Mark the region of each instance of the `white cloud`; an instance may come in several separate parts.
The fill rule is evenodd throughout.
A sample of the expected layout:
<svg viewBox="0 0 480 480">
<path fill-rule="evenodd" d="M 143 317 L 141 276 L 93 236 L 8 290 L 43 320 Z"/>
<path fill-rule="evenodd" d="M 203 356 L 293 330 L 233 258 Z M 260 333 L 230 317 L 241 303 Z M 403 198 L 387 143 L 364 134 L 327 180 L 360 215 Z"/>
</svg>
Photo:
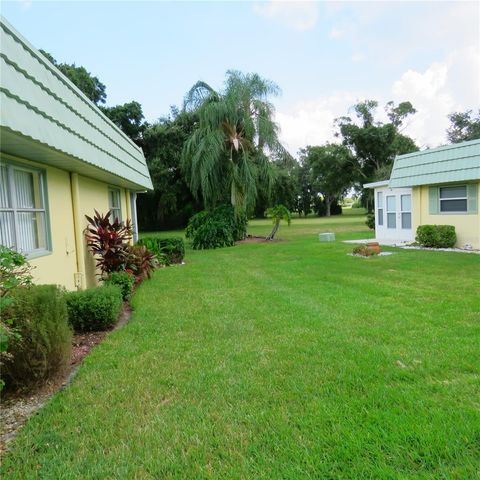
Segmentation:
<svg viewBox="0 0 480 480">
<path fill-rule="evenodd" d="M 290 112 L 276 112 L 276 120 L 279 124 L 281 129 L 280 137 L 284 145 L 291 154 L 295 155 L 299 149 L 309 145 L 318 145 L 327 142 L 333 142 L 338 141 L 334 135 L 334 130 L 333 123 L 336 118 L 347 113 L 348 108 L 358 101 L 358 96 L 353 93 L 343 92 L 314 101 L 306 102 L 299 102 Z"/>
<path fill-rule="evenodd" d="M 20 4 L 20 6 L 21 10 L 25 11 L 30 9 L 32 5 L 32 0 L 17 0 Z"/>
<path fill-rule="evenodd" d="M 311 1 L 293 1 L 271 0 L 264 3 L 254 3 L 253 10 L 255 14 L 271 19 L 274 19 L 285 25 L 298 31 L 303 31 L 311 29 L 317 24 L 319 16 L 318 13 L 318 3 Z"/>
<path fill-rule="evenodd" d="M 351 58 L 353 62 L 357 63 L 362 62 L 366 58 L 364 54 L 360 52 L 357 52 L 353 54 Z"/>
<path fill-rule="evenodd" d="M 387 120 L 382 107 L 391 99 L 397 104 L 403 101 L 410 101 L 418 112 L 407 120 L 403 133 L 412 137 L 420 147 L 433 147 L 446 143 L 446 131 L 449 126 L 448 113 L 478 108 L 480 104 L 480 51 L 473 46 L 450 53 L 443 61 L 434 62 L 424 71 L 408 70 L 392 83 L 390 90 L 378 95 L 373 95 L 369 92 L 338 92 L 334 95 L 320 98 L 314 101 L 304 101 L 297 104 L 290 110 L 277 112 L 276 119 L 281 128 L 281 138 L 287 149 L 294 155 L 299 149 L 309 145 L 335 141 L 333 123 L 335 118 L 349 114 L 348 109 L 356 103 L 366 98 L 379 100 L 377 118 L 383 121 Z"/>
<path fill-rule="evenodd" d="M 445 132 L 449 125 L 448 114 L 454 111 L 462 111 L 472 108 L 477 108 L 480 103 L 480 78 L 479 74 L 480 62 L 480 53 L 475 48 L 471 47 L 451 53 L 443 62 L 434 62 L 423 72 L 412 70 L 405 72 L 399 80 L 394 83 L 392 88 L 393 100 L 397 102 L 409 100 L 418 111 L 409 121 L 405 129 L 405 133 L 415 139 L 420 146 L 427 146 L 434 147 L 446 142 Z"/>
<path fill-rule="evenodd" d="M 329 37 L 333 39 L 341 39 L 345 34 L 345 30 L 341 28 L 333 26 L 329 33 Z"/>
</svg>

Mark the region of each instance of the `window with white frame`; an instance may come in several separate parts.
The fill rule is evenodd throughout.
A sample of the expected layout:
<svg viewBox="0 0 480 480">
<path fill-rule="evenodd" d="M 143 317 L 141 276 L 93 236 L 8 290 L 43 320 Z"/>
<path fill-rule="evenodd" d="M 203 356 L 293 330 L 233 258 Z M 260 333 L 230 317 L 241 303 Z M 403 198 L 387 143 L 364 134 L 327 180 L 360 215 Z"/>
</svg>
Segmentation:
<svg viewBox="0 0 480 480">
<path fill-rule="evenodd" d="M 46 185 L 44 171 L 6 162 L 2 160 L 2 165 L 0 165 L 0 243 L 25 254 L 33 254 L 49 251 L 48 221 L 46 207 Z"/>
<path fill-rule="evenodd" d="M 439 192 L 440 212 L 446 213 L 450 213 L 467 212 L 468 207 L 467 204 L 467 189 L 466 185 L 456 185 L 458 186 L 439 187 Z"/>
<path fill-rule="evenodd" d="M 383 214 L 384 210 L 383 203 L 383 192 L 377 192 L 377 222 L 379 226 L 383 226 Z"/>
<path fill-rule="evenodd" d="M 112 214 L 111 219 L 113 222 L 116 218 L 120 221 L 122 220 L 121 203 L 120 190 L 115 188 L 109 188 L 108 193 L 109 191 L 109 208 Z"/>
</svg>

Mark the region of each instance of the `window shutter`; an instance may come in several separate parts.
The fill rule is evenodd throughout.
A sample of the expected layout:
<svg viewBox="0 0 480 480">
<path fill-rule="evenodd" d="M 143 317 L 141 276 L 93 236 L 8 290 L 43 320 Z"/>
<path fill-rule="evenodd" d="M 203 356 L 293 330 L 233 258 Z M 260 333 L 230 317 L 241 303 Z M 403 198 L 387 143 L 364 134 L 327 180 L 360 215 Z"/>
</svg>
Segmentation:
<svg viewBox="0 0 480 480">
<path fill-rule="evenodd" d="M 470 214 L 476 214 L 478 210 L 478 184 L 467 184 L 467 213 Z"/>
<path fill-rule="evenodd" d="M 438 187 L 429 187 L 429 214 L 438 214 L 439 212 L 439 191 Z"/>
</svg>

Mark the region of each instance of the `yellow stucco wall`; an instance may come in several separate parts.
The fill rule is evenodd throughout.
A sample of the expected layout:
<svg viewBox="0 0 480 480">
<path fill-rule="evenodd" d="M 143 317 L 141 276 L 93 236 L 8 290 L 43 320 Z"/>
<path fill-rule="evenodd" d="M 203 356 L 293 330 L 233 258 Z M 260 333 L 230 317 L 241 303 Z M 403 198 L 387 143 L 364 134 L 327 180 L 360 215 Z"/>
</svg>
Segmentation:
<svg viewBox="0 0 480 480">
<path fill-rule="evenodd" d="M 78 266 L 76 249 L 72 193 L 72 181 L 70 172 L 15 157 L 8 155 L 2 155 L 2 159 L 38 168 L 45 171 L 47 191 L 48 211 L 50 230 L 51 252 L 28 260 L 34 267 L 34 282 L 59 284 L 70 290 L 75 290 L 75 273 L 84 269 L 85 274 L 82 280 L 82 288 L 96 286 L 98 278 L 96 274 L 94 257 L 87 250 L 83 232 L 87 225 L 85 215 L 93 216 L 95 209 L 102 213 L 106 213 L 109 208 L 108 188 L 112 187 L 120 189 L 122 216 L 123 221 L 130 217 L 131 209 L 128 190 L 78 175 L 79 199 L 79 217 L 81 225 L 81 240 L 83 247 L 84 266 Z"/>
<path fill-rule="evenodd" d="M 470 244 L 473 248 L 480 249 L 480 209 L 477 208 L 477 214 L 468 214 L 464 213 L 454 214 L 448 214 L 444 213 L 434 214 L 429 214 L 429 186 L 421 186 L 412 188 L 413 214 L 413 231 L 415 232 L 419 225 L 431 224 L 454 225 L 457 236 L 457 246 L 462 247 L 466 244 Z M 480 181 L 477 184 L 477 199 L 480 199 Z"/>
</svg>

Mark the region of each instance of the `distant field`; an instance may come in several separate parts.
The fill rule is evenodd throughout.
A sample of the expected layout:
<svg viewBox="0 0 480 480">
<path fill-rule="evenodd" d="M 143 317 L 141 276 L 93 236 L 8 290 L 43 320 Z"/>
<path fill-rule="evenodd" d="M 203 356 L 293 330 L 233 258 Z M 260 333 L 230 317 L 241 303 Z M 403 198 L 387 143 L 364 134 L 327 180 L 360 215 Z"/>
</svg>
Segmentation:
<svg viewBox="0 0 480 480">
<path fill-rule="evenodd" d="M 23 429 L 1 470 L 4 479 L 430 479 L 479 479 L 480 455 L 480 315 L 479 310 L 480 256 L 441 252 L 395 250 L 395 255 L 365 259 L 346 256 L 353 246 L 340 243 L 340 239 L 373 236 L 364 225 L 364 216 L 346 215 L 340 217 L 295 219 L 290 227 L 281 226 L 278 242 L 246 244 L 214 251 L 187 251 L 186 265 L 158 270 L 152 280 L 141 285 L 133 299 L 134 313 L 131 323 L 110 335 L 85 361 L 71 385 L 52 399 Z M 248 232 L 265 236 L 271 225 L 269 220 L 251 221 Z M 335 231 L 336 243 L 318 243 L 318 232 Z"/>
</svg>

